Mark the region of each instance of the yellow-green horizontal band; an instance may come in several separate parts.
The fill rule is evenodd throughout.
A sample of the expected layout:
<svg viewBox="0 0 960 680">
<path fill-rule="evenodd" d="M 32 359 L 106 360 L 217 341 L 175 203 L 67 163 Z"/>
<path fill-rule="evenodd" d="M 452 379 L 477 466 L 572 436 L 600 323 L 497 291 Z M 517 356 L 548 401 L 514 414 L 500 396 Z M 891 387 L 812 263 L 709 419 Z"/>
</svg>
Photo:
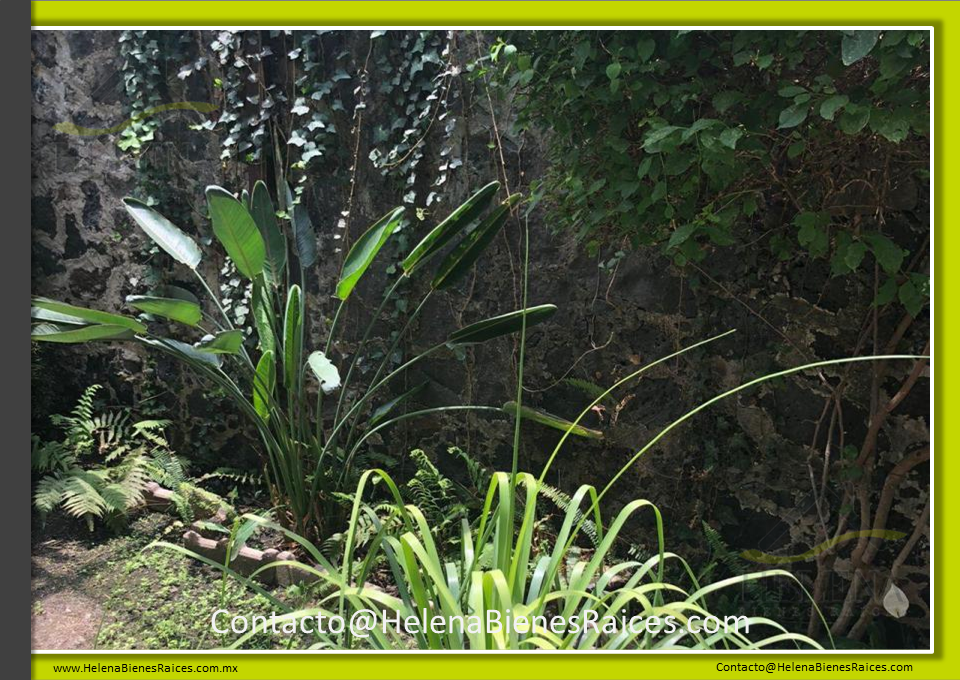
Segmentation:
<svg viewBox="0 0 960 680">
<path fill-rule="evenodd" d="M 605 2 L 465 1 L 436 2 L 426 1 L 311 2 L 293 1 L 254 2 L 250 1 L 106 1 L 38 0 L 32 3 L 32 25 L 37 26 L 207 25 L 212 26 L 267 25 L 275 26 L 376 24 L 380 26 L 401 25 L 587 25 L 723 24 L 762 25 L 774 23 L 813 25 L 847 25 L 896 23 L 931 26 L 947 12 L 949 3 L 923 2 L 655 2 Z"/>
</svg>

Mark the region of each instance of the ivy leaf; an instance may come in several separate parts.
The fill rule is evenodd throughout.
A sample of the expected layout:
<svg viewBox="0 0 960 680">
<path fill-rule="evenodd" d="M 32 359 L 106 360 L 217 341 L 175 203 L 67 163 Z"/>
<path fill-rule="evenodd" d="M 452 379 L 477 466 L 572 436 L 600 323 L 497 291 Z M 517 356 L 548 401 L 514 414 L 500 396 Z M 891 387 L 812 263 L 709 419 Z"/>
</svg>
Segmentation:
<svg viewBox="0 0 960 680">
<path fill-rule="evenodd" d="M 911 316 L 916 317 L 922 309 L 925 299 L 913 281 L 908 279 L 904 284 L 900 286 L 898 293 L 898 299 Z"/>
<path fill-rule="evenodd" d="M 716 119 L 706 118 L 700 118 L 694 122 L 691 126 L 684 131 L 681 136 L 682 141 L 687 141 L 696 134 L 715 125 L 720 124 L 720 121 Z"/>
<path fill-rule="evenodd" d="M 868 106 L 849 103 L 839 117 L 837 121 L 838 127 L 845 133 L 851 135 L 859 133 L 865 127 L 869 121 L 871 116 L 871 108 Z"/>
<path fill-rule="evenodd" d="M 722 114 L 742 100 L 743 96 L 739 91 L 733 90 L 726 90 L 715 95 L 712 100 L 712 105 L 717 112 Z"/>
<path fill-rule="evenodd" d="M 795 127 L 801 123 L 808 117 L 809 106 L 805 104 L 800 105 L 794 104 L 782 110 L 779 116 L 779 122 L 778 129 L 785 129 Z"/>
<path fill-rule="evenodd" d="M 648 155 L 644 159 L 638 166 L 636 175 L 638 180 L 642 180 L 646 176 L 650 169 L 653 161 L 653 157 Z"/>
<path fill-rule="evenodd" d="M 782 88 L 778 91 L 778 95 L 785 98 L 792 98 L 796 96 L 807 92 L 806 88 L 798 85 L 790 85 Z"/>
<path fill-rule="evenodd" d="M 879 306 L 885 305 L 893 301 L 898 293 L 898 287 L 896 279 L 894 277 L 890 277 L 882 284 L 878 290 L 874 305 Z"/>
<path fill-rule="evenodd" d="M 846 95 L 841 95 L 837 94 L 827 98 L 822 103 L 820 107 L 820 114 L 823 119 L 832 121 L 837 111 L 841 109 L 847 105 L 849 101 L 849 97 Z"/>
<path fill-rule="evenodd" d="M 844 262 L 851 272 L 859 268 L 867 249 L 866 245 L 861 242 L 853 242 L 848 247 L 844 256 Z"/>
<path fill-rule="evenodd" d="M 652 153 L 660 152 L 662 149 L 658 147 L 659 143 L 664 141 L 671 135 L 682 128 L 670 125 L 665 125 L 650 131 L 645 137 L 643 148 Z"/>
<path fill-rule="evenodd" d="M 723 131 L 719 136 L 719 140 L 721 144 L 731 149 L 736 149 L 737 143 L 744 133 L 743 129 L 736 127 L 734 128 L 729 128 Z"/>
<path fill-rule="evenodd" d="M 850 66 L 868 55 L 875 45 L 879 36 L 879 31 L 873 30 L 861 30 L 859 31 L 853 31 L 849 34 L 843 36 L 841 50 L 842 61 L 845 66 Z"/>
<path fill-rule="evenodd" d="M 793 221 L 799 228 L 797 236 L 799 244 L 807 249 L 812 257 L 818 257 L 823 255 L 827 252 L 829 243 L 825 227 L 830 223 L 829 216 L 824 213 L 816 212 L 802 212 Z"/>
<path fill-rule="evenodd" d="M 891 275 L 895 275 L 899 270 L 905 257 L 906 252 L 894 243 L 891 239 L 884 235 L 876 232 L 870 232 L 863 235 L 867 242 L 877 261 L 887 274 Z"/>
<path fill-rule="evenodd" d="M 651 38 L 646 38 L 638 41 L 637 46 L 638 57 L 641 62 L 646 62 L 654 53 L 656 45 L 655 41 Z"/>
<path fill-rule="evenodd" d="M 700 224 L 696 222 L 692 222 L 681 226 L 672 233 L 668 243 L 668 248 L 674 248 L 686 242 L 699 228 Z"/>
<path fill-rule="evenodd" d="M 755 62 L 758 69 L 763 70 L 769 67 L 773 63 L 774 57 L 772 54 L 767 54 L 758 57 Z"/>
<path fill-rule="evenodd" d="M 613 62 L 607 66 L 606 70 L 606 74 L 608 78 L 612 81 L 618 77 L 621 72 L 622 68 L 621 64 L 618 62 Z"/>
</svg>

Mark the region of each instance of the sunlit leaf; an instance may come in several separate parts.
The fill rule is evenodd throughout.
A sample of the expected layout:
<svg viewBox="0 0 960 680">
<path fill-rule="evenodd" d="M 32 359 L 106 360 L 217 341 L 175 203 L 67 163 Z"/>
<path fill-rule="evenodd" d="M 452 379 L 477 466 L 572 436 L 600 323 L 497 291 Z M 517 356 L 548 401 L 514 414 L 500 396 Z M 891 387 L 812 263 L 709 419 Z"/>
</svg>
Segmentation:
<svg viewBox="0 0 960 680">
<path fill-rule="evenodd" d="M 41 297 L 34 297 L 32 301 L 32 307 L 81 320 L 88 323 L 114 325 L 124 327 L 136 332 L 144 332 L 147 328 L 136 319 L 116 314 L 76 306 Z M 74 322 L 66 320 L 67 324 Z"/>
<path fill-rule="evenodd" d="M 379 220 L 364 233 L 353 245 L 345 258 L 335 296 L 342 300 L 346 300 L 379 251 L 401 223 L 404 208 L 400 207 L 393 210 Z"/>
<path fill-rule="evenodd" d="M 162 249 L 177 261 L 193 269 L 197 267 L 201 259 L 201 251 L 195 242 L 186 234 L 164 217 L 140 200 L 128 196 L 122 201 L 127 211 L 142 230 Z"/>
<path fill-rule="evenodd" d="M 127 304 L 146 313 L 164 317 L 191 326 L 196 326 L 200 321 L 202 316 L 201 309 L 198 304 L 180 299 L 148 296 L 141 296 L 131 295 L 126 298 Z"/>
<path fill-rule="evenodd" d="M 251 280 L 261 274 L 265 257 L 265 248 L 263 239 L 249 211 L 231 194 L 221 187 L 211 186 L 206 189 L 207 202 L 214 233 L 236 265 L 238 271 Z"/>
</svg>

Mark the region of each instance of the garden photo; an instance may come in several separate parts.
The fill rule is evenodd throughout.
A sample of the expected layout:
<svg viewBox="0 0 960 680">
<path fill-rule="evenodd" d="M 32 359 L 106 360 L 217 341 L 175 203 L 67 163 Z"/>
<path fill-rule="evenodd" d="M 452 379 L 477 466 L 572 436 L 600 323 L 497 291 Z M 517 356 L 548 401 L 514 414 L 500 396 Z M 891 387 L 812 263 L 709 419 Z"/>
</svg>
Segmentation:
<svg viewBox="0 0 960 680">
<path fill-rule="evenodd" d="M 32 30 L 31 355 L 31 632 L 34 651 L 305 651 L 747 652 L 928 651 L 933 649 L 932 375 L 932 32 L 901 27 L 886 29 L 126 29 Z"/>
</svg>

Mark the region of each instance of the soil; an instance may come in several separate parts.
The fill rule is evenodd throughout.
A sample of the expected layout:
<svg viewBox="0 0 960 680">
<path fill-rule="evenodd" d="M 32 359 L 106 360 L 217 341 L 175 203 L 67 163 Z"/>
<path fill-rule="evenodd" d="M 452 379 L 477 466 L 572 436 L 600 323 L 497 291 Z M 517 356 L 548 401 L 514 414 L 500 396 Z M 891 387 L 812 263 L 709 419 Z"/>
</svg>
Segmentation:
<svg viewBox="0 0 960 680">
<path fill-rule="evenodd" d="M 33 528 L 31 589 L 33 605 L 31 621 L 32 649 L 37 650 L 95 649 L 98 630 L 103 623 L 105 601 L 110 589 L 103 588 L 102 580 L 94 577 L 107 565 L 114 563 L 128 555 L 135 541 L 135 537 L 110 537 L 101 531 L 90 533 L 83 524 L 58 516 L 51 516 L 45 524 L 35 521 Z"/>
<path fill-rule="evenodd" d="M 34 517 L 32 549 L 32 650 L 144 649 L 149 650 L 225 648 L 238 636 L 211 632 L 210 617 L 220 607 L 245 616 L 271 613 L 277 606 L 229 578 L 224 584 L 221 573 L 170 549 L 150 547 L 157 540 L 178 544 L 185 527 L 175 516 L 146 510 L 134 516 L 128 525 L 115 533 L 99 526 L 91 533 L 84 524 L 55 513 L 44 524 Z M 244 646 L 253 648 L 298 647 L 311 643 L 298 637 L 280 639 L 264 635 L 254 637 Z M 292 605 L 311 595 L 307 589 L 274 589 L 272 595 Z M 279 534 L 254 537 L 250 544 L 278 541 Z"/>
</svg>

